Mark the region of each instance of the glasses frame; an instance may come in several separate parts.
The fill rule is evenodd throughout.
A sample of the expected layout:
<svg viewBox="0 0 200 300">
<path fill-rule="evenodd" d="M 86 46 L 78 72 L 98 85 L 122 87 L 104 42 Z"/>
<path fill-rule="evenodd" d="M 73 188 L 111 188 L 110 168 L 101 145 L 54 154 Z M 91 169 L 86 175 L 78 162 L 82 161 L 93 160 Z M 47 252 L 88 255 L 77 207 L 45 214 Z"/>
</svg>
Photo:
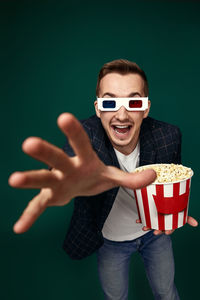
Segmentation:
<svg viewBox="0 0 200 300">
<path fill-rule="evenodd" d="M 98 98 L 97 96 L 98 109 L 101 111 L 116 111 L 120 109 L 123 105 L 128 111 L 143 111 L 147 109 L 148 109 L 148 97 L 140 97 L 116 98 L 110 98 L 112 97 L 106 98 Z M 129 107 L 129 101 L 131 101 L 132 100 L 141 100 L 142 102 L 142 107 L 133 108 Z M 115 101 L 115 105 L 116 104 L 114 108 L 107 108 L 103 107 L 103 103 L 105 100 L 108 101 Z"/>
</svg>

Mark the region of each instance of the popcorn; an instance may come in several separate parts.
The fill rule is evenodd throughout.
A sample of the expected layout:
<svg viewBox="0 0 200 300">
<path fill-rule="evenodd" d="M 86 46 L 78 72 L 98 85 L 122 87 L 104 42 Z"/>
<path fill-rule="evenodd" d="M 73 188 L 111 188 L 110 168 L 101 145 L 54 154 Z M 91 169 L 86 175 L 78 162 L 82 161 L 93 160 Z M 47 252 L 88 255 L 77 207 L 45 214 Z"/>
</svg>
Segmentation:
<svg viewBox="0 0 200 300">
<path fill-rule="evenodd" d="M 192 169 L 184 166 L 180 164 L 176 164 L 170 163 L 172 164 L 159 164 L 142 166 L 134 170 L 136 171 L 133 172 L 140 172 L 142 171 L 150 168 L 155 170 L 157 174 L 157 177 L 154 183 L 167 183 L 179 181 L 184 180 L 191 177 L 193 174 L 193 173 Z"/>
</svg>

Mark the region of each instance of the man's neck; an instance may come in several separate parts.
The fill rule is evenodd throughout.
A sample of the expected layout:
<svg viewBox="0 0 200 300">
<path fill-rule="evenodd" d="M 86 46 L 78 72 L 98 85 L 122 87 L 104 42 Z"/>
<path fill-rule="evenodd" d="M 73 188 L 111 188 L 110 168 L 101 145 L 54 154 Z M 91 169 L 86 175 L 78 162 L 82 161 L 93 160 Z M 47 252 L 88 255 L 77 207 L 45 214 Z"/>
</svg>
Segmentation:
<svg viewBox="0 0 200 300">
<path fill-rule="evenodd" d="M 135 149 L 138 143 L 139 139 L 137 137 L 137 140 L 133 143 L 129 145 L 125 146 L 113 145 L 114 148 L 121 153 L 125 155 L 128 155 L 132 153 Z"/>
</svg>

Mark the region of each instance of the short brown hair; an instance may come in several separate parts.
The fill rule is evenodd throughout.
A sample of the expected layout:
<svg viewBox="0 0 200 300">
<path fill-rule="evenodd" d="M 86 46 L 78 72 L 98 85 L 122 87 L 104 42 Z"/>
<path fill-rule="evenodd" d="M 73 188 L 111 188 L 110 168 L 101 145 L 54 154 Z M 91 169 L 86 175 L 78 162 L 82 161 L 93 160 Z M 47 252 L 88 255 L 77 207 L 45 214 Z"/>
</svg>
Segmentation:
<svg viewBox="0 0 200 300">
<path fill-rule="evenodd" d="M 122 75 L 125 75 L 130 73 L 139 74 L 142 78 L 144 82 L 144 92 L 145 96 L 148 96 L 149 92 L 148 83 L 146 75 L 144 71 L 134 62 L 129 61 L 125 59 L 117 59 L 119 60 L 114 60 L 103 65 L 99 73 L 97 81 L 96 92 L 97 97 L 99 94 L 100 86 L 100 82 L 102 78 L 106 75 L 110 73 L 118 73 Z"/>
</svg>

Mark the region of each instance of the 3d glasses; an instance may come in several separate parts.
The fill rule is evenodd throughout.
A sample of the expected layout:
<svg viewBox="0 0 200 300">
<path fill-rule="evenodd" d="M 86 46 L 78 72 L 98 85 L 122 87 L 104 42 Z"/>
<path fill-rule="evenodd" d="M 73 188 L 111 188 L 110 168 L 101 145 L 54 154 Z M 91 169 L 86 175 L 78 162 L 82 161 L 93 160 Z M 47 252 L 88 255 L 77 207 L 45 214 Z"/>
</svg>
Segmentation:
<svg viewBox="0 0 200 300">
<path fill-rule="evenodd" d="M 147 109 L 148 107 L 148 97 L 136 97 L 132 98 L 97 98 L 98 108 L 99 110 L 104 111 L 115 111 L 119 110 L 120 107 L 123 106 L 129 111 L 143 111 Z"/>
</svg>

